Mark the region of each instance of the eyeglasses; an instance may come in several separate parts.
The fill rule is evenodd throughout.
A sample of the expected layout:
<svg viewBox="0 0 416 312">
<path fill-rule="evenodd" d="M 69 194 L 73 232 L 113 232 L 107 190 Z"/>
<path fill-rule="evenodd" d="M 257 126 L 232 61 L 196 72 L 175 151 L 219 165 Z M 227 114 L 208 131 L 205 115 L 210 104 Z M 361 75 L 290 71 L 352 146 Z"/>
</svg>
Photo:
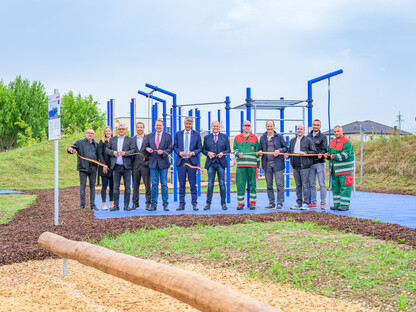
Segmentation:
<svg viewBox="0 0 416 312">
<path fill-rule="evenodd" d="M 251 125 L 242 125 L 245 127 L 251 127 Z"/>
<path fill-rule="evenodd" d="M 86 134 L 94 134 L 94 132 L 86 132 Z"/>
<path fill-rule="evenodd" d="M 125 128 L 118 128 L 118 130 L 122 130 L 123 131 L 127 129 Z"/>
</svg>

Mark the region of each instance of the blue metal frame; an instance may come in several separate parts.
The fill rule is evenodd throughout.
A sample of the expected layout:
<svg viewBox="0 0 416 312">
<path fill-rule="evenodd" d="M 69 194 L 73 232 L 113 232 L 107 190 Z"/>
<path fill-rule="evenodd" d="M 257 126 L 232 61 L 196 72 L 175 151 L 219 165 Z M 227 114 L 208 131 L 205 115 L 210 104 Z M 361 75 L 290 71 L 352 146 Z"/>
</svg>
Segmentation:
<svg viewBox="0 0 416 312">
<path fill-rule="evenodd" d="M 163 115 L 164 129 L 163 131 L 167 132 L 166 111 L 166 100 L 163 99 L 153 95 L 154 94 L 149 94 L 140 90 L 139 89 L 138 94 L 139 94 L 146 97 L 151 98 L 157 101 L 162 102 L 163 108 Z M 154 127 L 153 114 L 152 116 L 152 127 Z"/>
<path fill-rule="evenodd" d="M 228 96 L 226 96 L 225 104 L 226 114 L 226 134 L 230 140 L 230 108 L 231 110 L 230 103 L 230 97 Z M 230 191 L 231 190 L 230 183 L 231 178 L 230 177 L 231 166 L 230 165 L 230 155 L 227 155 L 227 165 L 228 165 L 226 173 L 227 177 L 227 186 L 226 184 L 227 190 L 226 188 L 227 196 L 227 203 L 229 203 L 231 202 L 231 198 Z"/>
<path fill-rule="evenodd" d="M 174 136 L 176 133 L 177 111 L 177 98 L 176 94 L 153 85 L 146 83 L 145 87 L 149 88 L 167 95 L 171 96 L 173 102 L 172 109 L 171 128 L 173 133 L 172 138 L 174 141 Z M 178 195 L 177 188 L 178 190 L 177 170 L 175 165 L 174 168 L 174 198 L 174 202 L 178 202 Z M 176 156 L 174 152 L 173 155 L 173 159 L 176 160 Z"/>
</svg>

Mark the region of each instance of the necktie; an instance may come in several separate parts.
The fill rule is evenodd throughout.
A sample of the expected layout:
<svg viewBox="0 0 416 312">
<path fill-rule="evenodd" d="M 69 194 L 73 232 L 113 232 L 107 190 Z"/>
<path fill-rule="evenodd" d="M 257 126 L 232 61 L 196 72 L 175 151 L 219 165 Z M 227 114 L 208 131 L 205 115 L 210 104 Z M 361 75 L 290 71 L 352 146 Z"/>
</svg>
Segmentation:
<svg viewBox="0 0 416 312">
<path fill-rule="evenodd" d="M 156 144 L 156 148 L 159 149 L 160 137 L 160 133 L 157 134 Z"/>
<path fill-rule="evenodd" d="M 188 154 L 189 150 L 189 145 L 188 147 L 189 143 L 189 134 L 187 131 L 185 134 L 185 153 Z"/>
<path fill-rule="evenodd" d="M 214 142 L 217 143 L 217 135 L 215 133 Z"/>
</svg>

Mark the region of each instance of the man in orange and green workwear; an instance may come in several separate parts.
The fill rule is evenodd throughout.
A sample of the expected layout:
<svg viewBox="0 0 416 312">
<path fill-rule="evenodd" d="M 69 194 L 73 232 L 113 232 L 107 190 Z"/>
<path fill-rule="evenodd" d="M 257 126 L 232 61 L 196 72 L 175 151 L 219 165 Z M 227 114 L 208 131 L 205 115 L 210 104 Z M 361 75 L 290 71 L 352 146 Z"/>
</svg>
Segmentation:
<svg viewBox="0 0 416 312">
<path fill-rule="evenodd" d="M 353 146 L 350 140 L 343 135 L 343 130 L 341 126 L 334 126 L 334 132 L 335 138 L 330 143 L 328 147 L 328 152 L 323 156 L 330 159 L 330 170 L 332 178 L 332 191 L 335 205 L 330 207 L 331 210 L 345 211 L 349 210 L 352 187 L 353 183 L 354 159 L 354 153 Z"/>
<path fill-rule="evenodd" d="M 244 207 L 244 197 L 247 179 L 248 179 L 250 186 L 249 208 L 252 210 L 256 208 L 256 174 L 260 164 L 260 156 L 257 154 L 259 146 L 259 141 L 256 135 L 251 132 L 251 122 L 247 120 L 243 122 L 243 132 L 235 137 L 233 147 L 237 161 L 236 179 L 237 191 L 237 201 L 238 203 L 237 210 L 242 210 Z"/>
</svg>

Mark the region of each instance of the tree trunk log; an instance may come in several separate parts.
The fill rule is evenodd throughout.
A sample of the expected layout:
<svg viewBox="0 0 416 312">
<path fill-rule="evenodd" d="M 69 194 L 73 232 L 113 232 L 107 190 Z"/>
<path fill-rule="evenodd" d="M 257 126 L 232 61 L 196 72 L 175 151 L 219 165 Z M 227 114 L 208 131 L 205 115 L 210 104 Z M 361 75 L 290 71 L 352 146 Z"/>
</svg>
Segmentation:
<svg viewBox="0 0 416 312">
<path fill-rule="evenodd" d="M 38 244 L 44 248 L 63 258 L 71 259 L 131 282 L 168 295 L 188 304 L 201 311 L 212 312 L 279 312 L 280 310 L 243 294 L 195 273 L 167 265 L 157 263 L 153 261 L 140 259 L 130 255 L 121 254 L 103 247 L 84 242 L 68 240 L 58 235 L 49 232 L 45 232 L 39 237 Z"/>
</svg>

